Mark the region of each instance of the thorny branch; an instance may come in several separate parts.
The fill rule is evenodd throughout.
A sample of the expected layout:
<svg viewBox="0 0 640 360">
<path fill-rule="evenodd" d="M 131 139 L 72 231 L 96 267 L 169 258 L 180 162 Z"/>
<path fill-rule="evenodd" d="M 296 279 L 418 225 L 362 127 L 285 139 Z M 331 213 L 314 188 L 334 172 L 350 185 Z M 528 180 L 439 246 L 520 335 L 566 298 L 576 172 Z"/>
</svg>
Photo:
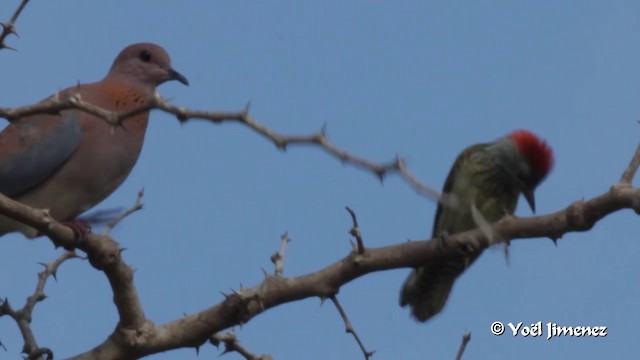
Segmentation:
<svg viewBox="0 0 640 360">
<path fill-rule="evenodd" d="M 379 164 L 354 155 L 333 145 L 328 139 L 323 128 L 315 133 L 307 135 L 283 135 L 269 129 L 250 117 L 248 106 L 240 112 L 220 112 L 193 110 L 172 105 L 157 94 L 150 102 L 144 105 L 122 113 L 113 112 L 97 106 L 83 100 L 80 95 L 76 94 L 66 99 L 61 99 L 57 96 L 53 96 L 37 104 L 14 108 L 0 108 L 0 116 L 10 121 L 26 116 L 41 113 L 58 113 L 63 110 L 78 109 L 99 117 L 112 126 L 124 126 L 123 121 L 129 117 L 154 109 L 158 109 L 175 116 L 181 122 L 185 122 L 191 119 L 207 120 L 217 124 L 228 122 L 236 122 L 246 126 L 255 132 L 271 141 L 277 148 L 284 151 L 291 145 L 303 145 L 319 147 L 332 156 L 344 163 L 352 165 L 372 173 L 382 181 L 388 174 L 397 173 L 412 187 L 419 193 L 435 201 L 439 201 L 449 206 L 448 196 L 441 199 L 439 192 L 427 186 L 412 175 L 409 171 L 403 159 L 398 157 L 393 161 L 387 163 Z"/>
<path fill-rule="evenodd" d="M 251 288 L 244 288 L 227 296 L 219 303 L 199 312 L 162 325 L 154 325 L 147 321 L 131 328 L 131 333 L 118 332 L 107 339 L 104 343 L 85 353 L 79 355 L 73 359 L 93 359 L 99 354 L 108 354 L 115 358 L 133 354 L 140 356 L 187 346 L 198 346 L 213 334 L 236 325 L 245 324 L 259 314 L 271 308 L 290 302 L 312 297 L 328 298 L 337 293 L 340 287 L 357 278 L 372 272 L 405 267 L 414 267 L 427 262 L 439 263 L 492 245 L 482 230 L 475 230 L 454 234 L 447 238 L 448 247 L 441 247 L 437 239 L 406 242 L 380 248 L 368 248 L 363 257 L 352 253 L 319 271 L 305 275 L 285 278 L 274 276 L 267 277 L 259 284 Z M 501 234 L 500 239 L 519 239 L 545 237 L 558 237 L 570 231 L 587 231 L 600 219 L 618 210 L 630 208 L 640 212 L 640 190 L 626 186 L 614 186 L 607 192 L 591 200 L 577 202 L 560 211 L 551 214 L 526 218 L 507 217 L 492 225 L 493 233 Z M 149 335 L 143 338 L 134 337 L 133 329 Z"/>
<path fill-rule="evenodd" d="M 110 231 L 121 221 L 133 213 L 142 209 L 143 207 L 142 199 L 144 195 L 144 188 L 138 191 L 136 200 L 133 206 L 121 214 L 110 222 L 105 228 L 102 235 L 109 235 Z"/>
<path fill-rule="evenodd" d="M 360 232 L 356 215 L 354 210 L 347 206 L 346 209 L 348 211 L 351 216 L 353 223 L 353 227 L 349 230 L 349 234 L 355 237 L 357 242 L 357 247 L 356 249 L 358 254 L 362 255 L 365 251 L 364 243 Z"/>
<path fill-rule="evenodd" d="M 284 233 L 281 237 L 281 245 L 280 250 L 272 255 L 271 258 L 272 263 L 274 264 L 275 270 L 274 272 L 275 276 L 282 276 L 284 268 L 284 261 L 286 250 L 287 244 L 291 241 L 288 235 L 288 233 Z"/>
<path fill-rule="evenodd" d="M 26 359 L 27 360 L 38 360 L 40 359 L 53 360 L 54 356 L 53 357 L 53 352 L 51 349 L 44 347 L 46 348 L 39 348 L 32 352 Z"/>
<path fill-rule="evenodd" d="M 368 360 L 376 351 L 367 351 L 360 338 L 353 327 L 344 310 L 335 295 L 331 295 L 330 298 L 333 303 L 338 311 L 345 325 L 345 332 L 352 334 L 354 338 L 359 346 L 364 356 L 365 360 Z"/>
<path fill-rule="evenodd" d="M 22 0 L 20 4 L 9 21 L 0 23 L 0 25 L 2 28 L 2 32 L 0 32 L 0 50 L 4 48 L 12 50 L 16 50 L 15 49 L 5 44 L 5 40 L 9 34 L 13 34 L 19 37 L 16 31 L 15 27 L 15 23 L 17 19 L 29 1 L 30 0 Z"/>
<path fill-rule="evenodd" d="M 139 343 L 137 337 L 142 336 L 154 326 L 145 318 L 140 299 L 133 281 L 133 271 L 123 260 L 121 256 L 121 249 L 117 243 L 108 236 L 93 234 L 89 234 L 84 241 L 78 242 L 72 229 L 52 219 L 47 210 L 31 208 L 0 194 L 0 214 L 22 222 L 33 227 L 50 238 L 55 246 L 72 249 L 77 248 L 85 252 L 91 265 L 104 273 L 110 283 L 114 295 L 113 299 L 119 316 L 118 324 L 113 334 L 107 340 L 118 349 L 114 358 L 130 357 L 129 353 L 124 352 L 128 344 Z"/>
<path fill-rule="evenodd" d="M 640 144 L 639 144 L 632 158 L 628 167 L 624 172 L 620 180 L 620 183 L 626 185 L 630 185 L 640 165 Z"/>
<path fill-rule="evenodd" d="M 28 355 L 28 359 L 34 359 L 41 358 L 44 354 L 48 360 L 53 358 L 51 350 L 47 348 L 40 348 L 37 343 L 35 336 L 31 328 L 31 324 L 33 311 L 37 303 L 44 300 L 46 297 L 44 290 L 47 281 L 50 276 L 56 279 L 56 273 L 61 264 L 70 259 L 79 257 L 74 252 L 68 251 L 58 257 L 56 260 L 49 264 L 41 263 L 44 268 L 38 275 L 38 280 L 33 294 L 28 297 L 26 302 L 22 309 L 16 310 L 12 307 L 7 298 L 0 302 L 0 317 L 7 315 L 15 321 L 22 335 L 24 342 L 22 352 Z"/>
<path fill-rule="evenodd" d="M 223 343 L 225 348 L 222 355 L 231 352 L 237 352 L 247 360 L 273 360 L 272 356 L 267 354 L 257 355 L 251 352 L 241 344 L 238 340 L 236 335 L 234 331 L 230 331 L 226 333 L 217 333 L 211 336 L 209 340 L 211 344 L 212 344 L 218 348 L 221 343 Z"/>
</svg>

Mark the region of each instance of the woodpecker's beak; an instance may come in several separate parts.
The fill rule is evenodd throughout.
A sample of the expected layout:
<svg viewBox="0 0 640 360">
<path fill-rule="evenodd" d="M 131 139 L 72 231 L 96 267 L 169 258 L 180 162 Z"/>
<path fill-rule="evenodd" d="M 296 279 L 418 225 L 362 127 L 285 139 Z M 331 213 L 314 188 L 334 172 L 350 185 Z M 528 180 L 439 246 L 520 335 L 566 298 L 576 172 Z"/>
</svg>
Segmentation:
<svg viewBox="0 0 640 360">
<path fill-rule="evenodd" d="M 523 194 L 528 203 L 530 207 L 534 214 L 536 212 L 535 207 L 535 198 L 533 189 L 527 189 L 523 191 Z"/>
</svg>

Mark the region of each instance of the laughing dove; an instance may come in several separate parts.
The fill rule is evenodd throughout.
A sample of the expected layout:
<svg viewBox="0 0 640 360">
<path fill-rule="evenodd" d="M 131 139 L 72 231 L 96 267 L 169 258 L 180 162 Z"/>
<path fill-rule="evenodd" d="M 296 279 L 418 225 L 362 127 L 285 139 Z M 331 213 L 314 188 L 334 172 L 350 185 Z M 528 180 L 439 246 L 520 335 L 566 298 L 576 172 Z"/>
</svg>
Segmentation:
<svg viewBox="0 0 640 360">
<path fill-rule="evenodd" d="M 67 110 L 58 115 L 39 114 L 16 119 L 0 133 L 0 192 L 22 203 L 35 208 L 49 209 L 52 217 L 59 221 L 72 223 L 77 216 L 101 202 L 121 185 L 135 165 L 142 147 L 149 116 L 149 111 L 125 119 L 121 127 L 112 127 L 102 119 L 79 110 Z M 57 95 L 63 100 L 77 93 L 85 101 L 111 111 L 122 112 L 146 104 L 155 94 L 156 86 L 174 79 L 188 86 L 187 78 L 171 68 L 170 59 L 166 51 L 157 45 L 149 43 L 129 45 L 118 55 L 106 77 L 99 82 L 74 86 L 62 91 Z M 33 228 L 0 215 L 0 235 L 18 231 L 31 239 L 39 233 Z"/>
</svg>

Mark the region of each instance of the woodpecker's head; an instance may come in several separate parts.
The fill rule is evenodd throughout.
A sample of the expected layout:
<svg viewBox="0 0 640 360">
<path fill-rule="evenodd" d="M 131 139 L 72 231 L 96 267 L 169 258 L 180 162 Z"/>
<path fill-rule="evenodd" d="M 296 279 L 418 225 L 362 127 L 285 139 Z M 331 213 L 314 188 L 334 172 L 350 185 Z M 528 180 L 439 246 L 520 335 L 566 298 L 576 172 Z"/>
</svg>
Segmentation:
<svg viewBox="0 0 640 360">
<path fill-rule="evenodd" d="M 546 142 L 528 130 L 516 130 L 509 134 L 506 138 L 514 143 L 518 151 L 519 160 L 514 163 L 516 163 L 514 175 L 519 184 L 524 195 L 533 212 L 535 212 L 535 202 L 534 193 L 535 189 L 548 174 L 551 170 L 553 166 L 553 152 Z"/>
</svg>

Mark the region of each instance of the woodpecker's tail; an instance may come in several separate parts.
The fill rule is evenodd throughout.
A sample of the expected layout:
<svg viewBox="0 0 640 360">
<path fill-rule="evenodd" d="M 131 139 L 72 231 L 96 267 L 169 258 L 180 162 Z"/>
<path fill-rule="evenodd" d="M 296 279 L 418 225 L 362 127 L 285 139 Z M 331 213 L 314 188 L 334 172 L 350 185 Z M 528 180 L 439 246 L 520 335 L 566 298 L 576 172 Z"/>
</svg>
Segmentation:
<svg viewBox="0 0 640 360">
<path fill-rule="evenodd" d="M 421 267 L 411 273 L 403 284 L 400 295 L 400 306 L 410 305 L 411 309 L 411 313 L 414 318 L 423 323 L 441 311 L 445 305 L 456 278 L 459 272 L 443 271 L 442 267 L 433 267 L 427 266 Z"/>
</svg>

